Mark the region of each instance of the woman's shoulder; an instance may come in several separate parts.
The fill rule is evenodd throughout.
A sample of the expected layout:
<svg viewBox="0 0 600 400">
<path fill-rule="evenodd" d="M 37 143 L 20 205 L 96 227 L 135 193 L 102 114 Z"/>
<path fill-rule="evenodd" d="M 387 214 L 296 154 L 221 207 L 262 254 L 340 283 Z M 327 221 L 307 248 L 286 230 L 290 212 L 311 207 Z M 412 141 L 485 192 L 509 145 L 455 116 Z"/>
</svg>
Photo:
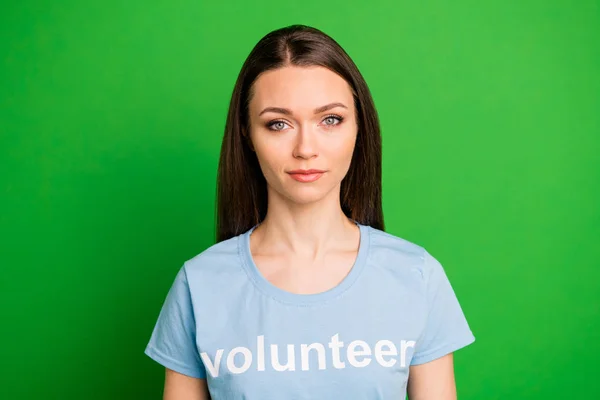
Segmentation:
<svg viewBox="0 0 600 400">
<path fill-rule="evenodd" d="M 406 267 L 415 268 L 420 271 L 421 275 L 425 277 L 444 269 L 440 261 L 429 252 L 424 246 L 408 240 L 400 236 L 374 228 L 369 227 L 370 237 L 371 256 L 387 268 L 397 269 L 397 267 Z"/>
<path fill-rule="evenodd" d="M 208 273 L 212 271 L 218 272 L 222 272 L 228 268 L 233 268 L 238 269 L 240 260 L 239 254 L 240 250 L 240 242 L 243 238 L 244 233 L 211 245 L 185 262 L 184 267 L 188 275 L 200 273 Z"/>
<path fill-rule="evenodd" d="M 398 235 L 375 228 L 368 226 L 371 251 L 375 251 L 388 252 L 406 257 L 414 257 L 422 260 L 426 252 L 426 250 L 422 246 L 403 237 Z"/>
</svg>

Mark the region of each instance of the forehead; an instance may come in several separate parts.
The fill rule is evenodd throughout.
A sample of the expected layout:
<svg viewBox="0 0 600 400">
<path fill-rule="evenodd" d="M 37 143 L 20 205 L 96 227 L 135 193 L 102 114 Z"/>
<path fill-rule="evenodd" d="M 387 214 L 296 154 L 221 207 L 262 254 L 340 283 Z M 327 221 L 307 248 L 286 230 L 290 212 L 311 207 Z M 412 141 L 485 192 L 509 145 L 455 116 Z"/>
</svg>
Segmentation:
<svg viewBox="0 0 600 400">
<path fill-rule="evenodd" d="M 299 111 L 312 110 L 317 107 L 334 102 L 341 102 L 345 104 L 351 109 L 353 102 L 352 90 L 348 84 L 342 77 L 328 69 L 320 66 L 301 67 L 293 66 L 287 66 L 276 70 L 268 71 L 260 75 L 253 85 L 253 94 L 250 104 L 250 112 L 258 112 L 265 107 L 271 106 L 284 107 Z"/>
</svg>

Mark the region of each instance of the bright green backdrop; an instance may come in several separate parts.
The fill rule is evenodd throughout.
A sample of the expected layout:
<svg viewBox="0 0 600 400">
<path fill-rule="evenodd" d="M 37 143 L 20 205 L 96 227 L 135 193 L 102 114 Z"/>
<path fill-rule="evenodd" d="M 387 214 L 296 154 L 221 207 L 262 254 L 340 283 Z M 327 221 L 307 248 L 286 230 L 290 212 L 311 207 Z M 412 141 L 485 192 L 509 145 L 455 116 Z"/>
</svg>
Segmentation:
<svg viewBox="0 0 600 400">
<path fill-rule="evenodd" d="M 600 271 L 600 12 L 598 1 L 336 1 L 305 0 L 300 2 L 114 1 L 79 2 L 13 1 L 0 5 L 0 212 L 1 398 L 12 399 L 160 399 L 164 370 L 142 354 L 169 286 L 181 263 L 213 243 L 215 172 L 228 101 L 238 70 L 253 45 L 270 30 L 294 23 L 311 24 L 334 36 L 355 60 L 370 85 L 380 114 L 384 141 L 384 206 L 388 231 L 427 247 L 445 266 L 478 341 L 455 355 L 459 399 L 600 399 Z"/>
</svg>

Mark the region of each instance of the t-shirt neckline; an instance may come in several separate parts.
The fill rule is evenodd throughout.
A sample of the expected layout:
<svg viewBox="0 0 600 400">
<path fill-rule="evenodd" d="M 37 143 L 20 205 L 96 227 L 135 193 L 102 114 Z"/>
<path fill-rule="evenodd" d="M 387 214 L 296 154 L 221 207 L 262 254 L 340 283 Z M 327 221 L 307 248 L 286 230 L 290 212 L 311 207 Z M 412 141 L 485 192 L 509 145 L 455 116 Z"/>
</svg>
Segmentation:
<svg viewBox="0 0 600 400">
<path fill-rule="evenodd" d="M 244 268 L 253 282 L 263 293 L 276 300 L 285 303 L 299 305 L 315 304 L 329 301 L 337 297 L 350 288 L 356 281 L 365 267 L 370 244 L 370 231 L 369 226 L 352 221 L 359 227 L 360 234 L 359 249 L 352 268 L 339 284 L 326 291 L 313 294 L 298 294 L 281 289 L 270 282 L 263 276 L 254 262 L 250 249 L 250 235 L 258 225 L 256 225 L 241 235 L 239 242 L 239 253 L 242 259 L 242 263 Z"/>
</svg>

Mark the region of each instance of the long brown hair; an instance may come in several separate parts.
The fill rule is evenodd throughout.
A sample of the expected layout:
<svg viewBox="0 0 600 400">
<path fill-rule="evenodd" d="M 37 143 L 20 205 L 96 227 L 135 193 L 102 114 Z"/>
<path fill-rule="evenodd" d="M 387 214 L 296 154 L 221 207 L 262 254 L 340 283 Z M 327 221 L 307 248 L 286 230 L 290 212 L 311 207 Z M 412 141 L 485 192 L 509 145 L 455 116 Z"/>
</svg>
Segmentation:
<svg viewBox="0 0 600 400">
<path fill-rule="evenodd" d="M 258 224 L 264 219 L 267 211 L 267 185 L 256 156 L 250 147 L 248 106 L 253 84 L 261 73 L 288 65 L 303 66 L 322 66 L 336 73 L 345 79 L 352 89 L 357 116 L 358 132 L 354 151 L 349 170 L 341 184 L 340 198 L 342 209 L 346 216 L 359 223 L 383 230 L 384 226 L 382 206 L 381 171 L 381 140 L 379 119 L 369 88 L 357 67 L 340 45 L 332 38 L 318 29 L 304 25 L 292 25 L 268 33 L 254 47 L 245 61 L 238 76 L 231 98 L 220 155 L 217 183 L 216 238 L 218 242 L 237 236 Z"/>
</svg>

